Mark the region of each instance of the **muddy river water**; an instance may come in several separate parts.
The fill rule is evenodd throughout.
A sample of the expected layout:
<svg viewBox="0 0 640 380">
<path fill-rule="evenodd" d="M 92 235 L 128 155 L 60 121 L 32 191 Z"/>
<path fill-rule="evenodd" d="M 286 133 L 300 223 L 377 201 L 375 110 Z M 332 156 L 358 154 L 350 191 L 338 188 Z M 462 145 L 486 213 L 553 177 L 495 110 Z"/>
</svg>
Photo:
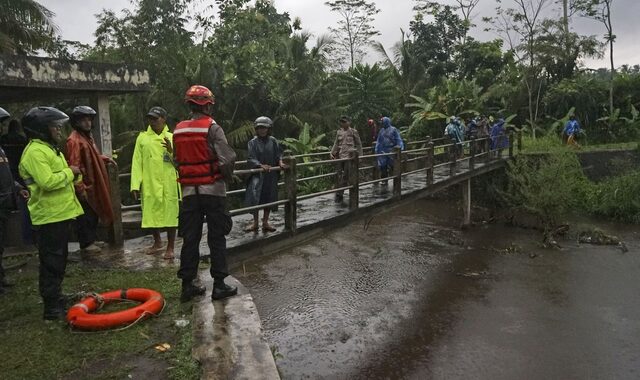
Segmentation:
<svg viewBox="0 0 640 380">
<path fill-rule="evenodd" d="M 371 220 L 361 220 L 300 246 L 266 257 L 252 259 L 233 273 L 251 291 L 262 320 L 265 336 L 276 356 L 278 367 L 284 379 L 316 378 L 345 379 L 640 379 L 640 227 L 605 224 L 599 227 L 624 239 L 629 250 L 625 254 L 618 247 L 582 245 L 570 238 L 559 241 L 562 250 L 541 249 L 539 232 L 495 224 L 482 224 L 463 232 L 457 227 L 461 215 L 451 202 L 425 200 L 378 215 Z"/>
</svg>

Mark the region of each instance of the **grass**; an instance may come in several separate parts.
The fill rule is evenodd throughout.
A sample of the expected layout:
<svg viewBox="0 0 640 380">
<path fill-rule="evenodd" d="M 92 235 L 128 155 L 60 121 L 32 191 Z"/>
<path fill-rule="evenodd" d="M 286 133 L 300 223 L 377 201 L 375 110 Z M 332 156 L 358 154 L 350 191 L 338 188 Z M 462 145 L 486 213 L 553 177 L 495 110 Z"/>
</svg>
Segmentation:
<svg viewBox="0 0 640 380">
<path fill-rule="evenodd" d="M 180 305 L 179 300 L 180 283 L 175 277 L 175 268 L 163 268 L 145 271 L 85 269 L 76 264 L 69 264 L 63 286 L 65 294 L 83 291 L 102 292 L 120 288 L 143 287 L 158 290 L 165 296 L 167 306 L 159 317 L 141 322 L 125 330 L 88 333 L 72 331 L 61 323 L 42 321 L 42 306 L 38 292 L 37 261 L 35 257 L 19 271 L 13 270 L 8 272 L 8 276 L 15 284 L 11 291 L 0 298 L 0 374 L 3 379 L 21 379 L 66 378 L 82 379 L 109 378 L 126 378 L 130 370 L 134 370 L 138 363 L 152 363 L 155 372 L 160 367 L 166 378 L 181 379 L 196 379 L 200 376 L 198 364 L 191 357 L 191 324 L 182 328 L 175 326 L 175 319 L 192 320 L 191 305 Z M 163 353 L 154 349 L 155 345 L 167 342 L 172 347 Z M 11 266 L 18 259 L 5 259 L 5 266 Z"/>
</svg>

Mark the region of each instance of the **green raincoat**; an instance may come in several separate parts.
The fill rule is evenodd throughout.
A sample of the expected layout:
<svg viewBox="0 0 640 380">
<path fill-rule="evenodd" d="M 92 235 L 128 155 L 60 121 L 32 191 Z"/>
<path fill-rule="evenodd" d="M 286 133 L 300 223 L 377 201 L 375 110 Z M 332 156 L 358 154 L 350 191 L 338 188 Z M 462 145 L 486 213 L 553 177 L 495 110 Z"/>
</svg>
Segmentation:
<svg viewBox="0 0 640 380">
<path fill-rule="evenodd" d="M 33 225 L 42 225 L 74 219 L 78 216 L 83 214 L 83 210 L 76 196 L 73 182 L 74 175 L 68 165 L 64 155 L 49 144 L 39 139 L 32 139 L 23 152 L 19 166 L 19 173 L 27 185 L 31 195 L 28 203 L 28 207 L 31 219 Z"/>
<path fill-rule="evenodd" d="M 150 126 L 145 132 L 141 132 L 137 138 L 132 161 L 130 191 L 140 191 L 142 208 L 142 228 L 157 228 L 178 227 L 179 197 L 179 186 L 177 180 L 177 172 L 173 165 L 171 156 L 163 146 L 164 137 L 173 142 L 172 135 L 166 125 L 160 135 L 156 134 Z"/>
</svg>

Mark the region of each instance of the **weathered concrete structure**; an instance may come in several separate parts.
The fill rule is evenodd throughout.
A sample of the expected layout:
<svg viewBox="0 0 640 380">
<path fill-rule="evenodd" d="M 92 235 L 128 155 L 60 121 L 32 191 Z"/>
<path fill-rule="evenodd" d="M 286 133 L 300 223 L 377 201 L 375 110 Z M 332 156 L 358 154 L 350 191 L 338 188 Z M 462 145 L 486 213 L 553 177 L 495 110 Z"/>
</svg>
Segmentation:
<svg viewBox="0 0 640 380">
<path fill-rule="evenodd" d="M 109 96 L 148 91 L 150 83 L 149 72 L 145 69 L 123 64 L 113 64 L 24 56 L 0 55 L 0 105 L 25 102 L 47 104 L 69 98 L 87 98 L 98 114 L 94 126 L 94 138 L 102 153 L 108 156 L 112 155 L 112 139 L 109 109 Z M 116 224 L 111 232 L 115 245 L 122 245 L 122 230 L 120 214 L 120 199 L 113 199 Z M 117 179 L 117 174 L 111 177 Z"/>
</svg>

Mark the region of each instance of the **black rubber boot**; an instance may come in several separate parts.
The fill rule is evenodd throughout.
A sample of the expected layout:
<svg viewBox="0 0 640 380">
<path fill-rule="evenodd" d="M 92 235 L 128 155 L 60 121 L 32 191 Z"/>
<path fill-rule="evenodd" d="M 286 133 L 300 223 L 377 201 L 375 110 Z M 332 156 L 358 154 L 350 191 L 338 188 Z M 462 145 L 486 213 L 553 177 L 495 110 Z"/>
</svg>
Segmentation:
<svg viewBox="0 0 640 380">
<path fill-rule="evenodd" d="M 213 291 L 211 296 L 212 300 L 220 300 L 229 297 L 237 295 L 237 288 L 226 284 L 223 282 L 218 283 L 214 283 Z"/>
<path fill-rule="evenodd" d="M 187 302 L 191 300 L 195 297 L 204 295 L 207 289 L 203 286 L 199 286 L 191 282 L 183 282 L 181 295 L 180 300 L 182 302 Z"/>
<path fill-rule="evenodd" d="M 44 301 L 44 311 L 43 316 L 44 320 L 61 321 L 66 322 L 66 314 L 65 309 L 63 303 L 60 299 L 55 301 Z"/>
</svg>

